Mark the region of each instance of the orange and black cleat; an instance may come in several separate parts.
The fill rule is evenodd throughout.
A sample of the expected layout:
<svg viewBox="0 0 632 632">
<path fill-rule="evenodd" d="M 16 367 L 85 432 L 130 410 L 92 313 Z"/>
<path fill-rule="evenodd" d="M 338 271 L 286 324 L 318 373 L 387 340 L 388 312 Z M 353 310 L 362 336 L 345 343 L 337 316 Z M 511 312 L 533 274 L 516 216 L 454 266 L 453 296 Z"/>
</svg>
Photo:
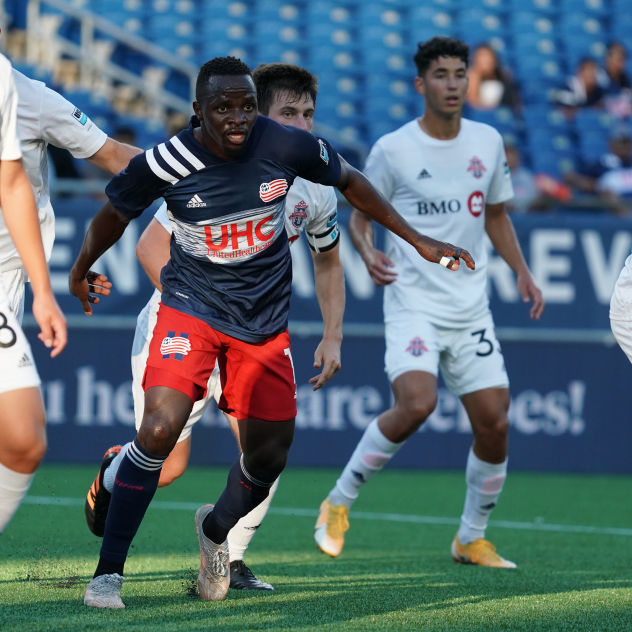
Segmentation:
<svg viewBox="0 0 632 632">
<path fill-rule="evenodd" d="M 115 446 L 108 449 L 105 454 L 99 471 L 88 492 L 85 504 L 85 513 L 88 527 L 93 534 L 99 537 L 103 537 L 104 533 L 105 524 L 111 498 L 111 493 L 104 487 L 103 482 L 104 473 L 115 457 L 120 453 L 122 446 Z"/>
</svg>

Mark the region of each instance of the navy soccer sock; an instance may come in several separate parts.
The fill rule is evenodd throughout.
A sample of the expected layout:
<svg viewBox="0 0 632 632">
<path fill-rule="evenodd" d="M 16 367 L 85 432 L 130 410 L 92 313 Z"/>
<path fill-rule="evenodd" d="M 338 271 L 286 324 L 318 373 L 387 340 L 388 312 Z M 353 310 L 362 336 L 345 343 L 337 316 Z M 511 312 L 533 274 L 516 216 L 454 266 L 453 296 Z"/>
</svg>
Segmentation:
<svg viewBox="0 0 632 632">
<path fill-rule="evenodd" d="M 222 544 L 226 539 L 229 532 L 241 518 L 245 516 L 268 497 L 270 489 L 277 477 L 269 484 L 253 477 L 245 467 L 243 453 L 233 464 L 229 472 L 227 485 L 214 507 L 213 511 L 206 517 L 203 523 L 203 529 L 204 535 L 216 544 Z"/>
<path fill-rule="evenodd" d="M 157 456 L 149 453 L 134 439 L 121 463 L 116 476 L 106 523 L 99 564 L 95 576 L 117 572 L 122 576 L 125 561 L 132 541 L 138 530 L 147 509 L 154 495 L 158 485 L 161 469 L 166 456 Z"/>
</svg>

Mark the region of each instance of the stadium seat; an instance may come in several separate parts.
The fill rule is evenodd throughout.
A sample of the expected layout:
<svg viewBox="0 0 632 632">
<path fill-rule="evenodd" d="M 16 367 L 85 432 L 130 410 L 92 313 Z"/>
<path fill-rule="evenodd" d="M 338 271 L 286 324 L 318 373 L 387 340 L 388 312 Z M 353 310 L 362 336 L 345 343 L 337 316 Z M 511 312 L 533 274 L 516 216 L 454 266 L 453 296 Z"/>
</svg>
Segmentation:
<svg viewBox="0 0 632 632">
<path fill-rule="evenodd" d="M 575 125 L 579 134 L 584 130 L 599 130 L 605 133 L 611 128 L 614 122 L 613 117 L 606 112 L 590 108 L 582 108 L 575 114 Z"/>
<path fill-rule="evenodd" d="M 523 103 L 530 107 L 535 104 L 546 104 L 551 103 L 555 95 L 553 94 L 554 89 L 550 82 L 538 80 L 526 79 L 522 79 L 520 83 Z"/>
<path fill-rule="evenodd" d="M 562 133 L 566 135 L 570 133 L 571 125 L 561 112 L 557 108 L 544 104 L 534 104 L 523 110 L 522 115 L 525 126 L 525 130 L 527 134 L 533 129 L 544 128 L 548 129 L 550 134 L 555 134 Z"/>
<path fill-rule="evenodd" d="M 493 37 L 500 37 L 504 41 L 507 37 L 508 30 L 501 15 L 497 13 L 493 13 L 479 9 L 469 9 L 458 12 L 455 28 L 457 36 L 470 44 L 474 44 L 488 40 Z"/>
<path fill-rule="evenodd" d="M 358 27 L 361 29 L 372 26 L 382 25 L 390 28 L 402 26 L 404 17 L 403 12 L 396 7 L 386 5 L 383 3 L 362 3 L 358 8 L 357 15 Z"/>
<path fill-rule="evenodd" d="M 256 22 L 263 21 L 279 21 L 283 23 L 297 24 L 301 24 L 303 20 L 302 8 L 300 4 L 292 2 L 292 0 L 259 0 L 255 5 L 254 17 Z"/>
<path fill-rule="evenodd" d="M 555 26 L 551 16 L 541 13 L 519 11 L 509 14 L 509 26 L 514 35 L 522 33 L 536 33 L 540 35 L 553 36 Z"/>
<path fill-rule="evenodd" d="M 500 107 L 493 110 L 478 110 L 470 108 L 468 114 L 467 118 L 478 122 L 487 124 L 496 129 L 502 134 L 509 133 L 517 133 L 517 126 L 515 118 L 512 111 L 506 107 Z"/>
<path fill-rule="evenodd" d="M 558 3 L 554 0 L 510 0 L 510 9 L 512 12 L 523 11 L 533 11 L 541 14 L 545 14 L 549 17 L 557 15 L 559 11 Z"/>
<path fill-rule="evenodd" d="M 576 14 L 581 13 L 597 17 L 606 17 L 608 12 L 607 4 L 605 0 L 561 0 L 560 8 L 563 13 L 568 14 Z"/>
<path fill-rule="evenodd" d="M 400 51 L 384 48 L 374 48 L 372 49 L 365 49 L 362 54 L 363 66 L 365 72 L 386 73 L 397 76 L 408 77 L 414 76 L 415 70 L 411 54 L 407 54 L 409 51 Z"/>
<path fill-rule="evenodd" d="M 619 13 L 616 18 L 612 20 L 611 27 L 611 35 L 614 40 L 619 39 L 630 38 L 632 35 L 632 13 Z"/>
<path fill-rule="evenodd" d="M 340 25 L 327 23 L 321 23 L 317 24 L 312 24 L 308 25 L 308 41 L 311 48 L 331 46 L 339 50 L 344 49 L 353 49 L 357 48 L 357 43 L 355 40 L 355 34 L 352 30 Z"/>
<path fill-rule="evenodd" d="M 606 130 L 592 129 L 578 130 L 579 146 L 581 156 L 584 161 L 589 162 L 596 162 L 608 149 L 608 134 Z"/>
<path fill-rule="evenodd" d="M 554 86 L 561 85 L 566 74 L 561 61 L 561 57 L 551 56 L 547 57 L 536 55 L 525 55 L 516 57 L 514 69 L 516 77 L 520 80 L 526 80 L 537 81 Z"/>
<path fill-rule="evenodd" d="M 516 33 L 513 37 L 514 50 L 516 57 L 533 55 L 546 56 L 554 56 L 558 55 L 560 51 L 560 47 L 557 40 L 551 37 L 543 36 L 537 33 L 526 33 L 522 34 Z"/>
<path fill-rule="evenodd" d="M 572 13 L 568 14 L 562 14 L 559 21 L 559 33 L 563 36 L 579 36 L 583 35 L 595 38 L 602 37 L 605 31 L 605 25 L 599 18 L 589 14 L 583 13 Z"/>
<path fill-rule="evenodd" d="M 379 25 L 359 29 L 359 38 L 363 49 L 377 47 L 388 49 L 404 51 L 405 44 L 404 33 L 397 28 L 387 27 Z M 409 52 L 407 48 L 405 52 Z"/>
<path fill-rule="evenodd" d="M 371 146 L 383 136 L 394 131 L 402 126 L 403 122 L 392 120 L 383 120 L 377 119 L 372 121 L 367 126 L 367 134 L 365 139 Z"/>
<path fill-rule="evenodd" d="M 569 155 L 560 155 L 553 153 L 545 153 L 531 149 L 530 153 L 531 157 L 531 164 L 532 168 L 535 173 L 545 173 L 554 177 L 560 180 L 563 179 L 565 173 L 575 169 L 576 160 L 575 156 Z"/>
<path fill-rule="evenodd" d="M 204 19 L 208 21 L 215 20 L 229 20 L 232 22 L 245 22 L 250 21 L 253 17 L 253 13 L 251 3 L 237 0 L 230 2 L 223 0 L 200 0 L 201 4 L 201 9 L 200 13 Z"/>
<path fill-rule="evenodd" d="M 311 25 L 322 23 L 329 24 L 348 25 L 352 23 L 353 14 L 349 7 L 345 6 L 343 2 L 317 0 L 307 4 L 307 23 Z"/>
<path fill-rule="evenodd" d="M 449 12 L 437 9 L 427 6 L 420 6 L 410 11 L 408 21 L 409 28 L 413 34 L 413 39 L 415 31 L 426 31 L 431 30 L 436 35 L 447 35 L 451 34 L 454 27 L 453 22 L 453 18 Z"/>
<path fill-rule="evenodd" d="M 259 45 L 256 49 L 255 62 L 255 66 L 261 63 L 272 63 L 277 62 L 290 63 L 304 66 L 307 62 L 307 51 L 301 47 L 294 47 L 275 42 L 270 42 L 269 44 Z"/>
<path fill-rule="evenodd" d="M 333 50 L 329 47 L 312 47 L 309 51 L 309 59 L 310 69 L 319 75 L 323 72 L 329 72 L 333 70 L 338 70 L 349 73 L 356 73 L 361 71 L 360 53 L 356 51 L 344 50 Z"/>
</svg>

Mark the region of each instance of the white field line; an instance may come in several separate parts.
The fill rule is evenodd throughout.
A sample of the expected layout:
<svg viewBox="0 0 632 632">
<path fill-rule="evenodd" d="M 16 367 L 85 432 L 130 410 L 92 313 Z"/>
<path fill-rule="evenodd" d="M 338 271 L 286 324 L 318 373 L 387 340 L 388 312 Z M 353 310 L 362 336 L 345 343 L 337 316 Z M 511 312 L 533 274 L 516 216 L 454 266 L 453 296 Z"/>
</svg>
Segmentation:
<svg viewBox="0 0 632 632">
<path fill-rule="evenodd" d="M 489 527 L 506 529 L 536 531 L 589 534 L 624 536 L 632 537 L 632 528 L 621 528 L 575 525 L 549 524 L 542 522 L 524 522 L 501 520 L 489 520 Z M 371 512 L 352 512 L 351 517 L 355 519 L 364 520 L 437 525 L 458 526 L 460 522 L 459 518 Z M 86 500 L 82 498 L 76 498 L 48 496 L 26 496 L 23 500 L 24 504 L 58 506 L 83 506 Z M 152 509 L 171 510 L 195 511 L 204 503 L 165 501 L 154 501 L 150 504 Z M 301 517 L 317 517 L 318 511 L 313 509 L 270 507 L 268 514 Z"/>
</svg>

